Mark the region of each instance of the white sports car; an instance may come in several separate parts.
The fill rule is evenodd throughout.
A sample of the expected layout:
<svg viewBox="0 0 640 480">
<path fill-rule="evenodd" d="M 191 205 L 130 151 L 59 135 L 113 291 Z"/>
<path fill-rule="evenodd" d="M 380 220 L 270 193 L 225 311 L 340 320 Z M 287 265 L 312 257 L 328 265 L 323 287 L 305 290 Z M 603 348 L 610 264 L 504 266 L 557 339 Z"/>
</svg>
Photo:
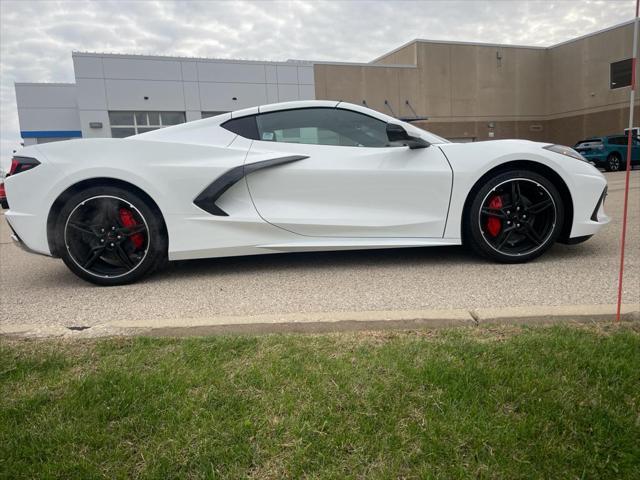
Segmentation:
<svg viewBox="0 0 640 480">
<path fill-rule="evenodd" d="M 504 140 L 462 144 L 451 143 L 435 135 L 371 109 L 338 101 L 302 101 L 254 107 L 122 139 L 74 140 L 26 147 L 14 158 L 6 186 L 10 210 L 5 213 L 16 241 L 30 251 L 61 258 L 76 275 L 103 286 L 133 282 L 170 260 L 286 252 L 468 244 L 479 254 L 503 263 L 525 262 L 539 256 L 555 242 L 577 243 L 590 237 L 609 221 L 603 210 L 607 183 L 602 174 L 571 148 L 518 140 Z"/>
</svg>

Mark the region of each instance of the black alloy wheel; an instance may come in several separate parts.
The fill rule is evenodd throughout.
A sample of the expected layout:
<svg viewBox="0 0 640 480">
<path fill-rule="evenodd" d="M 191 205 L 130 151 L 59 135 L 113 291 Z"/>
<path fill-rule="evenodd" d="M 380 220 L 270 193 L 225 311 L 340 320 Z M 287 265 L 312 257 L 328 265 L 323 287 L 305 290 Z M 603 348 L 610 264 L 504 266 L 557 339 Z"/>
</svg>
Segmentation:
<svg viewBox="0 0 640 480">
<path fill-rule="evenodd" d="M 534 172 L 522 171 L 505 173 L 491 180 L 478 191 L 472 205 L 467 219 L 470 223 L 465 236 L 474 249 L 485 256 L 495 260 L 507 263 L 518 263 L 530 260 L 540 255 L 553 244 L 559 235 L 564 218 L 564 210 L 561 197 L 553 184 L 544 177 Z"/>
<path fill-rule="evenodd" d="M 58 251 L 64 261 L 71 270 L 82 278 L 101 285 L 115 285 L 129 283 L 148 273 L 162 263 L 162 259 L 166 257 L 166 240 L 156 213 L 141 199 L 131 193 L 115 187 L 95 187 L 72 197 L 64 207 L 58 223 Z"/>
</svg>

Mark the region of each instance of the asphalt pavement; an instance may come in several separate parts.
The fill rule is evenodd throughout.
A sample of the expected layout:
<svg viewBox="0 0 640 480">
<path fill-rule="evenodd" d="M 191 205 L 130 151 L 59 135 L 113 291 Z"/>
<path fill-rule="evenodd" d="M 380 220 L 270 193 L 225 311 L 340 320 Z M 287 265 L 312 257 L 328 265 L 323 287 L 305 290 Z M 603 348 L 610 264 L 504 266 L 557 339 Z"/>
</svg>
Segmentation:
<svg viewBox="0 0 640 480">
<path fill-rule="evenodd" d="M 164 321 L 176 326 L 195 318 L 299 314 L 347 312 L 471 309 L 511 307 L 612 304 L 616 302 L 624 172 L 607 174 L 610 192 L 604 207 L 613 220 L 605 229 L 585 243 L 573 246 L 557 244 L 542 257 L 532 263 L 517 265 L 494 264 L 478 258 L 462 247 L 443 247 L 361 251 L 284 254 L 173 262 L 164 270 L 134 285 L 107 288 L 94 286 L 77 278 L 58 260 L 26 253 L 11 243 L 5 219 L 0 219 L 0 326 L 10 330 L 12 325 L 32 326 L 34 331 L 46 327 L 91 327 L 110 322 L 141 322 Z M 624 304 L 640 303 L 640 170 L 631 174 L 630 202 Z"/>
</svg>

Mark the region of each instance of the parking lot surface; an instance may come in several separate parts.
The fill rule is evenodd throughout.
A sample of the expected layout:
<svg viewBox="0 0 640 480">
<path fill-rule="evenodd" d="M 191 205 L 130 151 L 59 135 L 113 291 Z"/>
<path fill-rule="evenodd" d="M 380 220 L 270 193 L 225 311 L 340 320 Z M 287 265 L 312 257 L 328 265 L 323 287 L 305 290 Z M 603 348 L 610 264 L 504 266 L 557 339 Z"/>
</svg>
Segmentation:
<svg viewBox="0 0 640 480">
<path fill-rule="evenodd" d="M 58 260 L 25 253 L 12 244 L 4 217 L 0 221 L 0 316 L 3 325 L 61 326 L 95 326 L 111 321 L 131 321 L 162 319 L 182 319 L 222 316 L 319 312 L 444 309 L 469 309 L 506 306 L 611 304 L 616 302 L 624 175 L 620 173 L 607 174 L 610 192 L 604 207 L 613 220 L 609 226 L 585 243 L 573 246 L 557 245 L 535 262 L 519 265 L 500 265 L 481 260 L 460 247 L 285 254 L 173 262 L 164 270 L 137 284 L 119 287 L 96 287 L 77 278 Z M 640 295 L 640 171 L 635 170 L 631 178 L 624 303 L 638 303 Z"/>
</svg>

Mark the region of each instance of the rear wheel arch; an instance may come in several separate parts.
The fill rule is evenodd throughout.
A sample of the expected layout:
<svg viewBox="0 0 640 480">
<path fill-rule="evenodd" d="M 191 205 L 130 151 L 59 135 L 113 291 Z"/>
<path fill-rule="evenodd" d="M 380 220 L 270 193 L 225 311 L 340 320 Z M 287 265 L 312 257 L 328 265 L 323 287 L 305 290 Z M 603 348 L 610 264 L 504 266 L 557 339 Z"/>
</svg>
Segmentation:
<svg viewBox="0 0 640 480">
<path fill-rule="evenodd" d="M 564 243 L 568 242 L 573 222 L 573 201 L 568 187 L 560 175 L 551 168 L 541 163 L 525 160 L 519 160 L 517 161 L 511 161 L 497 166 L 487 172 L 477 181 L 469 192 L 465 201 L 461 222 L 462 241 L 464 242 L 466 234 L 465 219 L 467 217 L 468 211 L 478 190 L 485 184 L 488 179 L 496 176 L 507 171 L 516 170 L 527 170 L 532 171 L 547 178 L 558 190 L 561 196 L 564 207 L 564 220 L 558 241 Z"/>
<path fill-rule="evenodd" d="M 55 257 L 59 257 L 55 237 L 56 224 L 60 213 L 66 202 L 75 194 L 86 189 L 99 186 L 108 187 L 118 187 L 132 192 L 140 196 L 157 215 L 162 226 L 164 235 L 168 237 L 167 227 L 161 210 L 153 198 L 145 191 L 133 184 L 125 181 L 113 178 L 104 177 L 83 180 L 69 187 L 57 197 L 50 209 L 47 220 L 47 241 L 51 254 Z"/>
</svg>

